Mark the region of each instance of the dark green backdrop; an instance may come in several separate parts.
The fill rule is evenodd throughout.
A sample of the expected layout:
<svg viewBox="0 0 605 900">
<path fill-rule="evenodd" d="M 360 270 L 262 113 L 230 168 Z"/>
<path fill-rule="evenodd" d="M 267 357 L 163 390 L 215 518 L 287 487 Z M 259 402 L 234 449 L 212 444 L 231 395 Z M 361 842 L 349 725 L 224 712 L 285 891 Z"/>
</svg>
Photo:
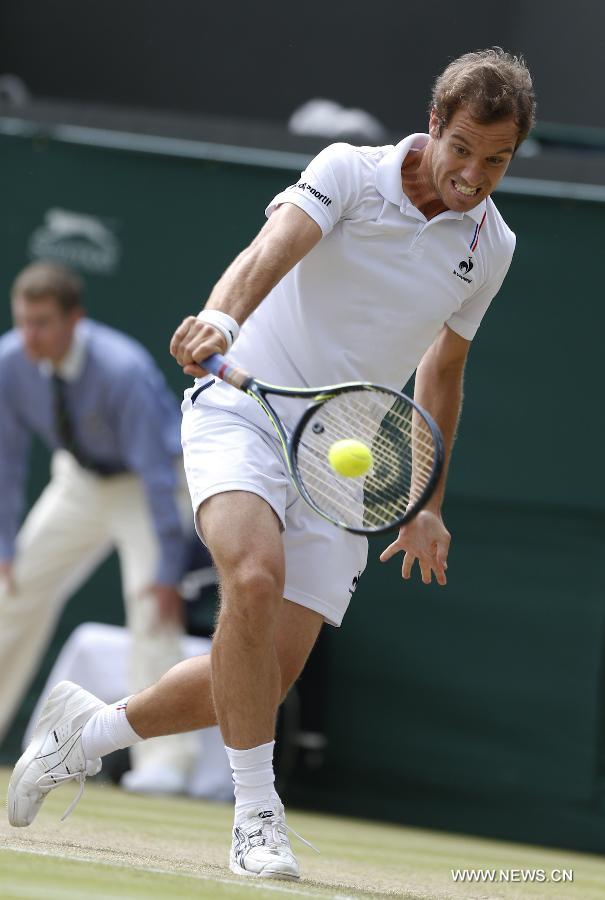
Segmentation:
<svg viewBox="0 0 605 900">
<path fill-rule="evenodd" d="M 511 274 L 487 317 L 471 353 L 463 421 L 451 473 L 445 518 L 453 534 L 447 589 L 400 582 L 397 560 L 382 568 L 376 559 L 384 540 L 372 543 L 371 561 L 341 632 L 328 635 L 328 678 L 318 702 L 325 704 L 329 743 L 326 764 L 311 781 L 303 774 L 290 785 L 291 800 L 359 814 L 597 850 L 605 850 L 603 719 L 603 602 L 604 476 L 600 452 L 605 432 L 598 390 L 604 313 L 601 287 L 603 204 L 501 193 L 497 204 L 519 239 Z M 264 205 L 296 172 L 74 145 L 44 139 L 2 136 L 0 232 L 2 250 L 0 326 L 9 327 L 8 289 L 15 272 L 30 259 L 28 246 L 49 209 L 58 208 L 97 218 L 113 234 L 122 254 L 114 272 L 86 273 L 89 313 L 135 335 L 153 352 L 177 393 L 187 384 L 166 351 L 172 331 L 183 316 L 198 310 L 217 276 L 262 224 Z M 82 620 L 122 621 L 115 562 L 110 561 L 68 606 L 36 688 L 73 624 Z M 33 692 L 2 751 L 5 761 L 14 758 Z M 45 455 L 36 449 L 31 486 L 32 497 L 47 477 Z"/>
</svg>

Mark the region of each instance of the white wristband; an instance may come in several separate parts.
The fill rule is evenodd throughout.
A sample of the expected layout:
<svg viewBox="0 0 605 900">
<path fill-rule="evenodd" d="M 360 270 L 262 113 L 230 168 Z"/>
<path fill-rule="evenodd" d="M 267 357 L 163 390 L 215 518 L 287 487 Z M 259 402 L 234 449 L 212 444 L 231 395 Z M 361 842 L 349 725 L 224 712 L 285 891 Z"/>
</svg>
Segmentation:
<svg viewBox="0 0 605 900">
<path fill-rule="evenodd" d="M 240 328 L 237 322 L 229 315 L 219 310 L 213 309 L 204 309 L 197 315 L 197 319 L 214 327 L 224 336 L 227 343 L 226 352 L 231 349 L 234 342 L 238 337 Z"/>
</svg>

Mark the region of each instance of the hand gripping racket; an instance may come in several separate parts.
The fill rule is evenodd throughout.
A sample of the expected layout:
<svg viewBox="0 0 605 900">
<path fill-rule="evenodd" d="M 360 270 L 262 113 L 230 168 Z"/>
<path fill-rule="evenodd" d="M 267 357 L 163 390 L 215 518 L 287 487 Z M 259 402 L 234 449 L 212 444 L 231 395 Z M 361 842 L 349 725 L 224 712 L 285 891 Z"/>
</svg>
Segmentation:
<svg viewBox="0 0 605 900">
<path fill-rule="evenodd" d="M 260 405 L 272 423 L 282 445 L 291 478 L 302 497 L 319 515 L 338 526 L 356 534 L 373 534 L 387 531 L 412 519 L 424 506 L 434 491 L 442 469 L 444 456 L 442 435 L 438 426 L 426 411 L 405 395 L 385 387 L 365 382 L 355 382 L 319 388 L 289 388 L 266 384 L 231 364 L 219 354 L 213 354 L 201 364 L 205 370 L 249 395 Z M 362 443 L 369 450 L 370 468 L 358 477 L 347 477 L 336 472 L 329 461 L 330 450 L 336 442 L 347 439 Z M 310 402 L 290 432 L 267 400 L 267 395 L 306 399 Z"/>
</svg>

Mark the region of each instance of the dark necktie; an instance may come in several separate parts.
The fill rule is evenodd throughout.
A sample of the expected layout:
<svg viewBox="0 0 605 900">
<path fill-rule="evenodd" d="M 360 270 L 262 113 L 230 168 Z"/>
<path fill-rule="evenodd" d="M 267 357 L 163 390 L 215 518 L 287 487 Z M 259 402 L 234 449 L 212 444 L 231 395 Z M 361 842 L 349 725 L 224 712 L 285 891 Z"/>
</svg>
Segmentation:
<svg viewBox="0 0 605 900">
<path fill-rule="evenodd" d="M 82 467 L 102 476 L 108 476 L 120 474 L 126 471 L 123 466 L 106 463 L 94 460 L 79 446 L 74 432 L 73 421 L 68 407 L 66 393 L 67 383 L 60 375 L 52 374 L 52 381 L 54 401 L 55 425 L 60 444 L 71 454 Z"/>
<path fill-rule="evenodd" d="M 55 423 L 58 436 L 61 446 L 70 452 L 81 465 L 88 468 L 88 461 L 79 448 L 75 438 L 73 424 L 67 404 L 66 389 L 67 385 L 65 380 L 57 374 L 52 374 L 52 381 L 54 396 L 54 401 Z"/>
</svg>

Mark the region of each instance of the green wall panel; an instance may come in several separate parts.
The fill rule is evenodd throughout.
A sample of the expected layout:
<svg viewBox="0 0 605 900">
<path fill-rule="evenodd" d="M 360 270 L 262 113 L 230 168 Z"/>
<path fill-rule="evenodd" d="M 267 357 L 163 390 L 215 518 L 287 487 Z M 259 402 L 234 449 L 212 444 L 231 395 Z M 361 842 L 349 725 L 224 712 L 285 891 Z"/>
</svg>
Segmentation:
<svg viewBox="0 0 605 900">
<path fill-rule="evenodd" d="M 325 706 L 329 742 L 325 766 L 310 780 L 300 771 L 290 786 L 291 799 L 350 812 L 593 849 L 605 849 L 602 815 L 605 760 L 603 750 L 603 642 L 604 578 L 601 563 L 605 533 L 603 468 L 597 463 L 605 431 L 599 400 L 601 336 L 605 325 L 601 285 L 603 204 L 499 193 L 497 204 L 519 239 L 508 281 L 488 314 L 470 356 L 463 419 L 451 473 L 445 518 L 453 536 L 447 589 L 401 581 L 398 560 L 381 567 L 376 558 L 386 540 L 371 542 L 371 561 L 341 631 L 328 633 L 328 678 L 317 703 Z M 50 140 L 0 136 L 2 160 L 0 327 L 9 327 L 8 287 L 16 271 L 29 260 L 32 235 L 43 226 L 49 209 L 62 209 L 92 218 L 120 255 L 109 272 L 84 272 L 90 313 L 138 337 L 155 356 L 177 394 L 188 384 L 166 351 L 171 333 L 182 317 L 197 310 L 219 274 L 262 225 L 265 203 L 298 173 L 275 169 L 71 145 Z M 112 559 L 69 604 L 34 692 L 70 629 L 81 620 L 121 621 L 116 563 Z M 30 492 L 33 498 L 46 477 L 46 459 L 36 449 Z M 12 759 L 28 709 L 27 704 L 2 753 Z"/>
<path fill-rule="evenodd" d="M 602 298 L 602 242 L 605 226 L 604 204 L 499 194 L 496 199 L 500 210 L 517 235 L 517 246 L 512 266 L 502 291 L 489 310 L 470 357 L 465 415 L 451 487 L 469 496 L 566 507 L 603 508 L 605 493 L 604 468 L 586 465 L 590 435 L 602 440 L 605 426 L 600 415 L 597 390 L 599 373 L 596 362 L 601 356 L 602 332 L 605 320 Z"/>
<path fill-rule="evenodd" d="M 184 160 L 71 145 L 46 140 L 0 137 L 3 167 L 0 220 L 3 254 L 0 290 L 4 298 L 16 269 L 28 262 L 31 237 L 43 223 L 48 210 L 58 208 L 100 219 L 119 244 L 119 260 L 114 271 L 99 275 L 83 269 L 89 290 L 88 305 L 90 314 L 134 334 L 152 350 L 178 390 L 186 383 L 166 352 L 170 336 L 182 317 L 199 309 L 214 282 L 237 251 L 242 249 L 262 224 L 264 205 L 283 184 L 284 173 L 201 161 Z M 7 303 L 0 305 L 2 328 L 10 323 Z"/>
</svg>

